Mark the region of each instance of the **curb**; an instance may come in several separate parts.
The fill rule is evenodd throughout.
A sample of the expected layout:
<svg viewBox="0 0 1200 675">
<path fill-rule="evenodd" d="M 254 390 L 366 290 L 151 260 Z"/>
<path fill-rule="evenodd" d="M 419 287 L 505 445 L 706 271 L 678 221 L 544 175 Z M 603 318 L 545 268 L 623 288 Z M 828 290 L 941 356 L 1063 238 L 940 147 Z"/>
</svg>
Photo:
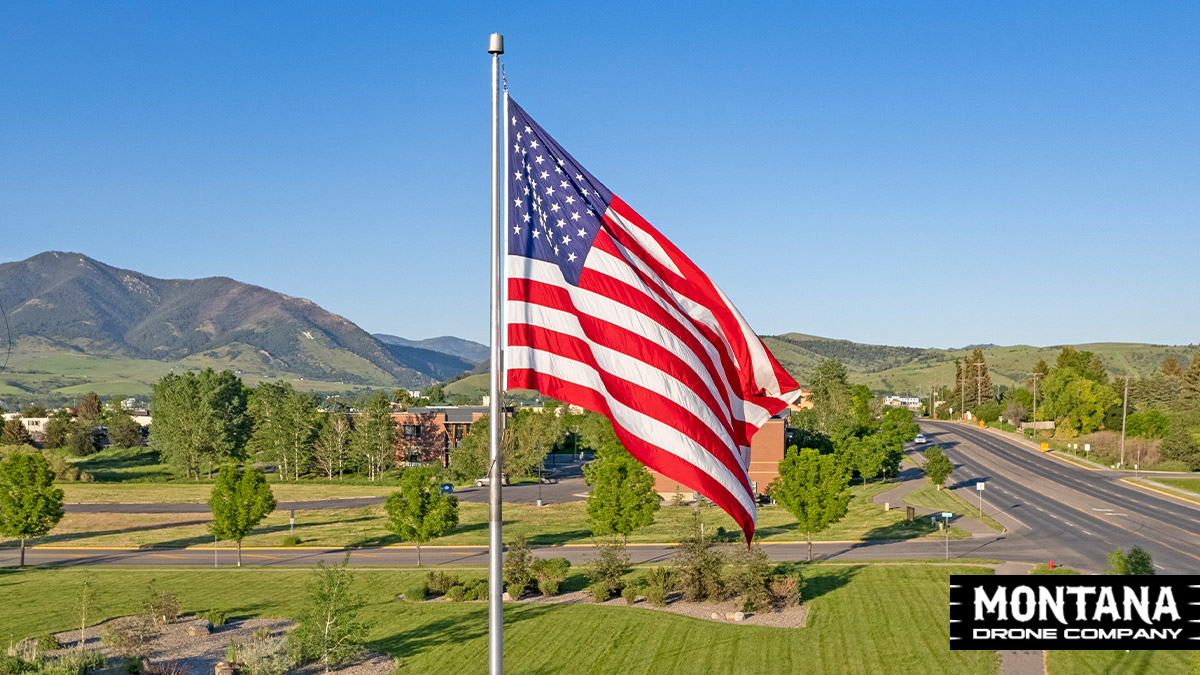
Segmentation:
<svg viewBox="0 0 1200 675">
<path fill-rule="evenodd" d="M 1186 497 L 1158 488 L 1136 482 L 1137 479 L 1125 478 L 1119 480 L 1134 487 L 1153 492 L 1178 500 L 1195 508 L 1200 508 L 1200 501 L 1191 500 Z"/>
</svg>

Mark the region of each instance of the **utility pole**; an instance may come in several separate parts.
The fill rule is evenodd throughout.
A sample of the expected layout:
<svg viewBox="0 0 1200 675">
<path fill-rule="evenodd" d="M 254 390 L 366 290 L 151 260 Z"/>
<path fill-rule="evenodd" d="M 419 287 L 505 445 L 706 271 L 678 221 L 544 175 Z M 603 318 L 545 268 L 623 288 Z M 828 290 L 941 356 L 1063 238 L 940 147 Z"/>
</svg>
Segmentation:
<svg viewBox="0 0 1200 675">
<path fill-rule="evenodd" d="M 1124 469 L 1124 454 L 1125 446 L 1126 424 L 1128 398 L 1129 376 L 1127 375 L 1125 379 L 1123 406 L 1122 427 L 1122 431 L 1120 449 L 1120 468 Z"/>
<path fill-rule="evenodd" d="M 1033 402 L 1033 427 L 1034 435 L 1036 438 L 1037 426 L 1037 417 L 1036 413 L 1037 409 L 1037 391 L 1038 379 L 1042 374 L 1037 372 L 1028 373 L 1034 379 Z"/>
</svg>

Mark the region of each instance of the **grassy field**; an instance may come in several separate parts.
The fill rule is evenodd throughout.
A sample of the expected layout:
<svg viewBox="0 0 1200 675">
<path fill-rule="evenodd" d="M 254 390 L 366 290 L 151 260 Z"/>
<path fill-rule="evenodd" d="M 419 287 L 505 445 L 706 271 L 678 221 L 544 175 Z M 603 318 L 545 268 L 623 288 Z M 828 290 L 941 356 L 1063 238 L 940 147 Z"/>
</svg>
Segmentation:
<svg viewBox="0 0 1200 675">
<path fill-rule="evenodd" d="M 1194 671 L 1189 671 L 1189 662 L 1200 669 L 1200 657 L 1190 656 L 1197 652 L 1154 650 L 1156 651 L 1098 651 L 1047 651 L 1046 668 L 1048 675 L 1184 675 Z"/>
<path fill-rule="evenodd" d="M 138 514 L 68 513 L 50 535 L 30 542 L 38 545 L 170 547 L 208 546 L 214 543 L 207 530 L 208 514 Z M 309 546 L 376 546 L 403 543 L 386 529 L 386 516 L 382 504 L 361 508 L 296 511 L 296 534 Z M 813 537 L 815 541 L 907 539 L 938 533 L 926 518 L 905 524 L 901 510 L 886 512 L 870 498 L 894 484 L 878 483 L 850 488 L 854 495 L 847 516 Z M 584 501 L 538 506 L 527 504 L 505 504 L 504 527 L 511 533 L 523 528 L 533 545 L 588 544 L 593 542 Z M 691 523 L 692 508 L 667 506 L 656 512 L 654 523 L 630 535 L 629 543 L 668 543 L 676 541 Z M 438 545 L 487 545 L 487 504 L 461 502 L 459 527 L 434 542 Z M 794 518 L 780 506 L 764 506 L 759 509 L 757 539 L 766 542 L 800 542 L 805 538 L 796 528 Z M 209 486 L 69 484 L 82 490 L 70 492 L 75 498 L 93 488 L 113 501 L 125 501 L 116 490 L 146 489 L 145 501 L 155 501 L 157 488 L 173 490 L 170 495 L 190 494 L 196 502 L 207 499 Z M 277 511 L 269 516 L 242 542 L 244 546 L 279 546 L 290 529 L 288 512 Z M 731 518 L 715 507 L 704 507 L 699 512 L 709 532 L 724 533 L 723 540 L 740 541 L 740 532 Z M 314 499 L 316 486 L 273 485 L 277 498 L 297 498 L 301 489 Z M 952 527 L 950 538 L 967 538 L 969 534 Z M 4 540 L 2 545 L 15 545 L 12 540 Z M 386 495 L 388 488 L 374 493 Z"/>
<path fill-rule="evenodd" d="M 982 518 L 978 517 L 978 506 L 970 504 L 958 495 L 947 489 L 937 490 L 934 485 L 927 483 L 903 497 L 903 501 L 909 505 L 964 515 L 980 520 L 996 531 L 1002 532 L 1004 528 L 996 521 L 985 514 Z"/>
<path fill-rule="evenodd" d="M 1200 495 L 1200 478 L 1153 478 L 1154 481 L 1179 489 L 1185 490 Z"/>
<path fill-rule="evenodd" d="M 507 605 L 505 613 L 506 664 L 512 673 L 769 673 L 811 672 L 874 675 L 922 673 L 996 673 L 999 660 L 994 652 L 948 650 L 948 578 L 950 574 L 982 574 L 990 570 L 949 566 L 819 566 L 808 567 L 805 595 L 810 613 L 805 629 L 782 629 L 721 624 L 638 608 L 579 605 Z M 22 637 L 71 628 L 74 623 L 71 606 L 85 575 L 90 574 L 99 588 L 97 620 L 132 613 L 151 578 L 158 589 L 179 592 L 185 611 L 222 609 L 237 617 L 296 617 L 302 608 L 301 591 L 309 573 L 301 570 L 227 570 L 222 572 L 149 570 L 30 570 L 0 574 L 0 632 Z M 415 578 L 413 571 L 356 570 L 356 585 L 368 602 L 361 616 L 369 627 L 366 638 L 372 649 L 400 658 L 403 672 L 486 672 L 487 610 L 485 603 L 407 603 L 393 599 Z"/>
</svg>

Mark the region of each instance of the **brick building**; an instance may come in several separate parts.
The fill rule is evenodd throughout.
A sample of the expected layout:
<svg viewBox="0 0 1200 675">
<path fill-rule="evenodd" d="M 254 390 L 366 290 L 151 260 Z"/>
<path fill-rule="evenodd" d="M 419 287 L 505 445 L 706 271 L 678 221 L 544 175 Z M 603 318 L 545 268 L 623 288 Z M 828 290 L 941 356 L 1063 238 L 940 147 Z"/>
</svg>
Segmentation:
<svg viewBox="0 0 1200 675">
<path fill-rule="evenodd" d="M 751 444 L 751 460 L 748 473 L 757 493 L 764 494 L 770 482 L 778 476 L 778 464 L 783 459 L 786 449 L 789 429 L 787 421 L 791 411 L 786 409 L 767 421 L 753 438 Z M 655 480 L 655 490 L 668 501 L 678 491 L 686 500 L 695 499 L 692 491 L 652 469 L 651 473 Z"/>
<path fill-rule="evenodd" d="M 427 407 L 414 407 L 402 412 L 393 412 L 390 416 L 398 431 L 396 458 L 397 467 L 410 464 L 430 465 L 434 463 L 449 466 L 449 452 L 458 446 L 471 429 L 471 425 L 489 412 L 488 406 L 431 406 Z M 506 410 L 506 414 L 511 414 L 511 410 Z"/>
</svg>

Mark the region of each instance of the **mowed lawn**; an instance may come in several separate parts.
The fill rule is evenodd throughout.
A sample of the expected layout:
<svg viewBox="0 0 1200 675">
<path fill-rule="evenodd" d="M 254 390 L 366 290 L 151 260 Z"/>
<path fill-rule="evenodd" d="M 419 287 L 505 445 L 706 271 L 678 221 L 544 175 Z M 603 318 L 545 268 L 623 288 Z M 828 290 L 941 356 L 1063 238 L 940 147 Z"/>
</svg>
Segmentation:
<svg viewBox="0 0 1200 675">
<path fill-rule="evenodd" d="M 103 547 L 170 547 L 211 546 L 214 540 L 207 530 L 209 514 L 142 514 L 68 513 L 50 535 L 28 542 L 37 545 L 61 545 Z M 386 512 L 381 504 L 362 508 L 297 511 L 295 532 L 306 546 L 344 547 L 387 545 L 405 543 L 387 530 Z M 904 539 L 936 534 L 936 528 L 925 518 L 906 525 L 901 509 L 886 512 L 870 498 L 895 485 L 888 482 L 850 488 L 854 496 L 846 516 L 813 537 L 815 541 Z M 586 544 L 593 541 L 584 501 L 538 506 L 527 504 L 504 504 L 505 531 L 511 535 L 523 530 L 533 545 Z M 629 535 L 630 543 L 675 543 L 691 524 L 693 508 L 664 506 L 655 515 L 654 523 Z M 459 504 L 460 523 L 453 531 L 431 543 L 438 545 L 487 545 L 487 504 L 466 502 Z M 797 542 L 805 540 L 792 515 L 780 506 L 766 506 L 759 509 L 757 537 L 763 542 Z M 276 511 L 265 519 L 243 542 L 244 546 L 277 547 L 291 530 L 288 511 Z M 719 508 L 708 506 L 699 510 L 708 532 L 723 533 L 722 540 L 737 541 L 742 537 L 733 520 Z M 95 486 L 111 495 L 113 490 L 129 490 L 131 497 L 157 485 L 106 485 L 76 485 L 86 489 Z M 307 485 L 271 485 L 277 497 Z M 967 533 L 952 528 L 951 538 L 967 537 Z M 384 488 L 374 492 L 383 496 L 395 488 Z M 232 546 L 232 542 L 220 542 L 220 546 Z M 203 486 L 205 499 L 210 487 Z M 10 539 L 3 545 L 15 545 Z"/>
<path fill-rule="evenodd" d="M 625 675 L 675 673 L 813 673 L 878 674 L 943 673 L 984 674 L 997 672 L 998 658 L 994 652 L 948 650 L 948 575 L 991 573 L 987 569 L 929 565 L 861 566 L 820 565 L 806 568 L 809 621 L 805 629 L 782 629 L 722 624 L 633 607 L 599 607 L 592 605 L 505 605 L 506 664 L 512 673 L 621 673 Z M 58 570 L 9 571 L 0 575 L 0 631 L 20 638 L 73 627 L 72 607 L 83 579 L 89 574 L 99 589 L 98 619 L 133 613 L 151 578 L 158 589 L 179 592 L 185 611 L 218 608 L 240 617 L 296 617 L 301 610 L 303 589 L 310 573 L 305 570 Z M 369 627 L 366 637 L 372 649 L 401 658 L 402 672 L 486 673 L 487 611 L 486 603 L 404 602 L 393 599 L 419 574 L 411 571 L 355 570 L 356 585 L 368 602 L 361 616 Z"/>
<path fill-rule="evenodd" d="M 1046 664 L 1048 675 L 1188 675 L 1190 664 L 1200 668 L 1200 656 L 1196 656 L 1197 652 L 1159 650 L 1149 651 L 1098 650 L 1094 651 L 1052 651 L 1047 653 Z"/>
<path fill-rule="evenodd" d="M 947 511 L 979 520 L 998 532 L 1003 531 L 1004 527 L 985 513 L 980 519 L 978 505 L 972 505 L 956 494 L 948 489 L 937 490 L 935 485 L 927 483 L 903 496 L 904 503 L 914 506 L 932 509 L 943 512 Z"/>
<path fill-rule="evenodd" d="M 1161 478 L 1153 477 L 1153 473 L 1147 476 L 1157 482 L 1179 489 L 1186 490 L 1195 494 L 1200 498 L 1200 477 L 1196 478 Z"/>
</svg>

